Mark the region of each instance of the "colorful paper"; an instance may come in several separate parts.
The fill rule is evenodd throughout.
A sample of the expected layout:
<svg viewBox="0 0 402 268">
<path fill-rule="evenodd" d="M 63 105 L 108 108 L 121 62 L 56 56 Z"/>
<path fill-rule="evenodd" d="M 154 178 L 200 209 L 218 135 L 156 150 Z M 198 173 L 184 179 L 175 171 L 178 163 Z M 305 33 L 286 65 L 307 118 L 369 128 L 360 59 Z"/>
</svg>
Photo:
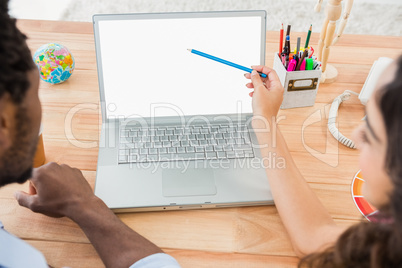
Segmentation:
<svg viewBox="0 0 402 268">
<path fill-rule="evenodd" d="M 354 177 L 354 178 L 351 185 L 351 191 L 354 202 L 360 212 L 367 220 L 372 221 L 372 217 L 377 213 L 378 213 L 378 210 L 367 201 L 364 197 L 362 192 L 362 188 L 364 184 L 364 181 L 362 177 L 361 171 L 359 170 Z"/>
</svg>

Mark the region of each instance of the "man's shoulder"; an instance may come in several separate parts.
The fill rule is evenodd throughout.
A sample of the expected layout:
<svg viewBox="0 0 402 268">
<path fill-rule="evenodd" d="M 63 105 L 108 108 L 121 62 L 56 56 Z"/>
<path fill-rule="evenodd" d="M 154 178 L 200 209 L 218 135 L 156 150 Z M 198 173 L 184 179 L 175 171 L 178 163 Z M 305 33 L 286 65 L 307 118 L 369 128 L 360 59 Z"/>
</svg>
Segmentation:
<svg viewBox="0 0 402 268">
<path fill-rule="evenodd" d="M 130 266 L 130 268 L 180 268 L 180 266 L 176 260 L 174 258 L 167 254 L 163 253 L 157 253 L 152 255 L 151 255 L 142 259 Z"/>
<path fill-rule="evenodd" d="M 24 241 L 13 235 L 9 233 L 5 230 L 3 225 L 0 220 L 0 267 L 4 266 L 5 267 L 45 267 L 47 268 L 48 266 L 44 257 L 42 253 Z"/>
</svg>

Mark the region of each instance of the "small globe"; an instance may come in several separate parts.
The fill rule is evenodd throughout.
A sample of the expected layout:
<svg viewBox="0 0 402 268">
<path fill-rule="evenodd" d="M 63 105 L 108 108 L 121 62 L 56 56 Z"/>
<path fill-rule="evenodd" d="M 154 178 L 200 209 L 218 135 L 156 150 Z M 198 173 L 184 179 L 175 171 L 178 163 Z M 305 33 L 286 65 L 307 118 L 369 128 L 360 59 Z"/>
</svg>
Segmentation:
<svg viewBox="0 0 402 268">
<path fill-rule="evenodd" d="M 41 80 L 53 84 L 58 84 L 63 82 L 67 80 L 71 75 L 75 67 L 75 61 L 73 56 L 69 50 L 65 46 L 58 44 L 54 43 L 50 43 L 40 47 L 34 54 L 33 59 L 39 70 Z"/>
</svg>

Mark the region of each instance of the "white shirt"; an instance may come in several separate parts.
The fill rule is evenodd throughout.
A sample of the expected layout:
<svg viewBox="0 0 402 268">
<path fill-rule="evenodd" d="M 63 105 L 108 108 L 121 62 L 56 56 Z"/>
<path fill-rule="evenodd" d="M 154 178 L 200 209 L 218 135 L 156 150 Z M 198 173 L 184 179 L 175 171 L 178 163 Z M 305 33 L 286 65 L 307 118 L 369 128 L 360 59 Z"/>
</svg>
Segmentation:
<svg viewBox="0 0 402 268">
<path fill-rule="evenodd" d="M 48 265 L 42 253 L 27 243 L 4 230 L 2 223 L 0 221 L 0 268 L 24 268 L 28 267 L 37 268 L 48 268 Z M 130 268 L 180 268 L 180 266 L 174 258 L 169 255 L 162 253 L 158 253 L 146 257 L 133 264 Z"/>
<path fill-rule="evenodd" d="M 4 230 L 2 223 L 0 221 L 0 267 L 13 268 L 24 268 L 28 267 L 41 268 L 48 268 L 47 262 L 43 255 L 43 254 L 27 243 Z"/>
<path fill-rule="evenodd" d="M 128 268 L 180 268 L 180 266 L 174 258 L 167 254 L 163 253 L 157 253 L 152 255 L 151 255 L 144 258 L 138 261 Z"/>
</svg>

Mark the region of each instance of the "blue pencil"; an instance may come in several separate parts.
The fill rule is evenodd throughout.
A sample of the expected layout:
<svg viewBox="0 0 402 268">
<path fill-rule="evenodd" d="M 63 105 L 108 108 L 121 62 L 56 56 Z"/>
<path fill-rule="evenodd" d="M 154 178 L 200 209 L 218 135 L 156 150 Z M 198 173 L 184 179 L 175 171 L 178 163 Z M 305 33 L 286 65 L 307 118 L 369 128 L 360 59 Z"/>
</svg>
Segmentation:
<svg viewBox="0 0 402 268">
<path fill-rule="evenodd" d="M 203 57 L 219 62 L 235 68 L 251 73 L 253 69 L 230 62 L 214 56 L 198 51 L 194 49 L 188 49 L 191 53 L 196 54 Z M 260 76 L 264 78 L 268 77 L 266 75 L 266 74 L 259 72 Z"/>
</svg>

